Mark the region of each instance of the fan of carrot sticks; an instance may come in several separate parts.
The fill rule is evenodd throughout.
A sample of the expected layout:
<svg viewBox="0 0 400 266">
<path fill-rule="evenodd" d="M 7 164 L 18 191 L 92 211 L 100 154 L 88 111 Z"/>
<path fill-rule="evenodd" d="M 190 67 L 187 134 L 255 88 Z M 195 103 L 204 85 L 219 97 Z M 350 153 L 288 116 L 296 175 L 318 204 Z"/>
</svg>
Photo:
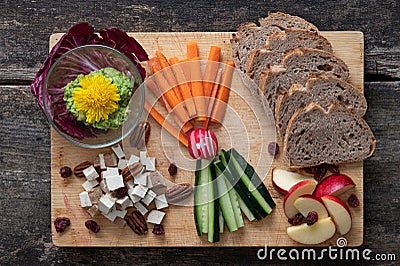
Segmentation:
<svg viewBox="0 0 400 266">
<path fill-rule="evenodd" d="M 164 106 L 168 113 L 171 113 L 178 127 L 173 125 L 148 102 L 145 103 L 145 108 L 153 118 L 173 136 L 180 141 L 183 145 L 188 146 L 187 134 L 196 127 L 197 122 L 201 123 L 202 128 L 207 129 L 210 123 L 220 123 L 224 117 L 227 103 L 229 97 L 234 67 L 233 61 L 227 61 L 223 70 L 220 63 L 221 49 L 219 46 L 211 46 L 204 72 L 203 74 L 201 70 L 201 63 L 198 51 L 198 46 L 197 42 L 187 42 L 187 58 L 181 60 L 175 56 L 167 59 L 161 51 L 157 51 L 154 56 L 148 62 L 148 66 L 152 73 L 152 78 L 146 80 L 146 87 L 157 97 L 159 102 Z"/>
</svg>

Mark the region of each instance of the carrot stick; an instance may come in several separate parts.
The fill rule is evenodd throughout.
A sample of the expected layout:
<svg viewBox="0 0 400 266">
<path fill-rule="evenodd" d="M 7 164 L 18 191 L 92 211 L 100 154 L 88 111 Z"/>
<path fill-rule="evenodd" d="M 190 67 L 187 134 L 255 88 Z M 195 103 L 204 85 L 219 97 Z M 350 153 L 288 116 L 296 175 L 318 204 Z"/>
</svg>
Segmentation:
<svg viewBox="0 0 400 266">
<path fill-rule="evenodd" d="M 161 92 L 157 86 L 153 79 L 149 78 L 145 80 L 145 83 L 147 88 L 151 89 L 150 90 L 161 103 L 166 109 L 169 113 L 171 109 L 170 107 L 165 101 Z"/>
<path fill-rule="evenodd" d="M 234 62 L 232 61 L 228 61 L 226 62 L 227 66 L 225 67 L 224 74 L 223 72 L 221 83 L 218 89 L 215 102 L 212 110 L 211 121 L 217 123 L 221 123 L 225 113 L 228 100 L 230 92 L 230 88 L 232 80 L 232 78 L 234 70 Z"/>
<path fill-rule="evenodd" d="M 188 142 L 187 137 L 180 132 L 180 131 L 167 121 L 166 120 L 163 116 L 146 101 L 144 107 L 145 105 L 145 108 L 149 113 L 155 120 L 155 121 L 165 129 L 174 137 L 187 147 L 188 146 Z"/>
<path fill-rule="evenodd" d="M 187 57 L 188 59 L 192 59 L 196 57 L 199 57 L 198 51 L 198 47 L 197 42 L 188 42 L 187 45 Z"/>
<path fill-rule="evenodd" d="M 194 98 L 194 100 L 197 112 L 198 117 L 203 117 L 203 119 L 206 115 L 206 102 L 204 96 L 203 86 L 202 81 L 202 76 L 201 72 L 200 59 L 199 57 L 194 57 L 196 58 L 191 59 L 189 67 L 190 67 L 190 71 L 192 83 L 192 95 Z"/>
<path fill-rule="evenodd" d="M 203 82 L 204 94 L 207 97 L 210 97 L 214 84 L 218 70 L 219 66 L 218 62 L 220 61 L 220 56 L 221 48 L 217 46 L 211 46 L 204 74 Z"/>
<path fill-rule="evenodd" d="M 221 78 L 222 73 L 222 69 L 218 69 L 217 75 L 212 91 L 209 101 L 207 113 L 208 115 L 205 121 L 203 122 L 202 127 L 203 129 L 207 130 L 210 119 L 211 113 L 212 115 L 212 111 L 214 104 L 215 100 L 218 90 Z"/>
<path fill-rule="evenodd" d="M 170 66 L 165 56 L 159 51 L 157 51 L 156 54 L 157 57 L 162 69 L 163 69 L 165 77 L 171 86 L 172 84 L 175 94 L 180 102 L 183 102 L 183 97 L 181 94 L 177 85 L 178 84 Z"/>
<path fill-rule="evenodd" d="M 173 90 L 168 82 L 162 74 L 164 74 L 162 72 L 158 73 L 157 72 L 161 71 L 161 70 L 157 64 L 151 65 L 151 69 L 154 74 L 154 76 L 155 82 L 160 89 L 161 93 L 163 96 L 166 102 L 174 111 L 173 112 L 177 117 L 178 121 L 177 121 L 180 125 L 185 123 L 190 120 L 188 115 L 186 111 L 183 107 L 183 106 L 176 96 L 174 90 Z"/>
<path fill-rule="evenodd" d="M 196 110 L 191 91 L 191 89 L 188 84 L 185 75 L 177 57 L 173 57 L 169 59 L 169 60 L 172 70 L 174 73 L 183 98 L 190 118 L 193 118 L 197 115 Z"/>
</svg>

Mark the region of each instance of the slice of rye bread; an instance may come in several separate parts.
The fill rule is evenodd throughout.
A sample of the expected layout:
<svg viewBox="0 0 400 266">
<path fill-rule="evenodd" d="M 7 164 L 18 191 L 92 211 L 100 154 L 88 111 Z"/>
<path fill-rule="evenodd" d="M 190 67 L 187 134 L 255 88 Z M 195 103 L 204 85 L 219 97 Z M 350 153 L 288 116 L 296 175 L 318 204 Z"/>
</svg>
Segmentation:
<svg viewBox="0 0 400 266">
<path fill-rule="evenodd" d="M 246 75 L 254 81 L 258 86 L 260 80 L 261 72 L 267 67 L 271 65 L 279 64 L 282 58 L 282 56 L 291 50 L 298 48 L 312 48 L 325 51 L 326 52 L 333 53 L 333 49 L 330 43 L 327 39 L 316 32 L 312 32 L 307 30 L 302 30 L 288 29 L 283 32 L 278 32 L 273 34 L 268 38 L 264 49 L 256 49 L 251 52 L 246 67 Z"/>
<path fill-rule="evenodd" d="M 278 134 L 283 140 L 289 120 L 297 109 L 304 106 L 311 102 L 316 102 L 322 107 L 326 109 L 333 103 L 341 104 L 357 113 L 359 115 L 363 117 L 367 109 L 367 102 L 364 96 L 357 88 L 346 82 L 331 76 L 319 76 L 310 78 L 304 86 L 297 84 L 292 85 L 288 92 L 280 95 L 277 100 L 275 108 L 275 118 Z"/>
<path fill-rule="evenodd" d="M 308 48 L 302 48 L 298 49 L 295 49 L 284 55 L 280 65 L 274 65 L 266 68 L 261 76 L 260 83 L 260 89 L 266 98 L 261 100 L 267 102 L 273 113 L 275 116 L 275 103 L 280 94 L 282 94 L 289 90 L 292 84 L 299 84 L 304 86 L 309 78 L 313 75 L 327 75 L 334 76 L 342 80 L 347 81 L 349 77 L 349 69 L 345 62 L 331 53 L 325 52 L 320 50 Z"/>
<path fill-rule="evenodd" d="M 259 19 L 260 26 L 257 26 L 255 23 L 249 22 L 244 23 L 239 26 L 237 32 L 232 34 L 231 45 L 233 58 L 237 69 L 241 70 L 244 74 L 249 55 L 253 49 L 259 49 L 264 47 L 267 39 L 272 34 L 289 28 L 309 30 L 316 32 L 318 31 L 317 27 L 303 19 L 299 17 L 279 12 L 274 13 L 268 13 L 268 17 Z"/>
<path fill-rule="evenodd" d="M 283 149 L 285 158 L 287 159 L 291 168 L 309 167 L 319 165 L 323 163 L 333 164 L 340 163 L 348 163 L 362 160 L 372 155 L 376 144 L 376 140 L 371 130 L 365 120 L 355 113 L 341 105 L 334 103 L 326 110 L 313 101 L 305 107 L 297 109 L 290 120 L 286 131 Z"/>
</svg>

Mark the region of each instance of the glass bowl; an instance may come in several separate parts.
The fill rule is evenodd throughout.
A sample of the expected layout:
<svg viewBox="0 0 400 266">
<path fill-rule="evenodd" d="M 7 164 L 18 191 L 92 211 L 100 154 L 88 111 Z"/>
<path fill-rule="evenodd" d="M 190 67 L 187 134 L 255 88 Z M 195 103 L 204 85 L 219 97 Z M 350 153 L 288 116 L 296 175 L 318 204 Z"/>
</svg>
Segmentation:
<svg viewBox="0 0 400 266">
<path fill-rule="evenodd" d="M 62 55 L 51 67 L 44 83 L 43 94 L 43 103 L 46 116 L 49 122 L 56 131 L 65 139 L 76 145 L 87 148 L 101 148 L 110 146 L 119 142 L 131 133 L 136 126 L 142 115 L 144 106 L 144 90 L 143 86 L 139 86 L 142 82 L 141 76 L 133 62 L 120 52 L 110 47 L 99 45 L 84 45 L 71 50 Z M 75 79 L 80 73 L 85 75 L 95 70 L 98 70 L 107 67 L 111 67 L 127 75 L 131 80 L 133 87 L 132 96 L 127 110 L 125 127 L 123 132 L 121 126 L 116 129 L 110 129 L 106 130 L 96 129 L 77 120 L 67 109 L 63 99 L 64 95 L 63 87 Z"/>
</svg>

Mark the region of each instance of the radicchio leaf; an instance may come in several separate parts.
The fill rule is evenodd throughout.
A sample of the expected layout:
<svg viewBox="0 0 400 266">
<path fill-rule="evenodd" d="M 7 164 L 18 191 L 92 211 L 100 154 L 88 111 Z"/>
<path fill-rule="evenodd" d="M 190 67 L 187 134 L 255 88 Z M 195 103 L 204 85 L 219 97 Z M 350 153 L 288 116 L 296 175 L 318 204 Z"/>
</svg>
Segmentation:
<svg viewBox="0 0 400 266">
<path fill-rule="evenodd" d="M 53 48 L 37 73 L 30 86 L 31 90 L 43 112 L 44 112 L 43 99 L 43 88 L 46 77 L 53 63 L 65 53 L 72 49 L 83 45 L 94 44 L 99 44 L 111 47 L 119 51 L 129 58 L 137 67 L 143 79 L 145 78 L 145 71 L 139 62 L 148 60 L 148 55 L 138 42 L 133 38 L 128 36 L 125 32 L 121 31 L 116 28 L 108 28 L 99 31 L 101 38 L 96 34 L 92 26 L 85 22 L 74 26 L 65 34 L 61 38 Z M 51 106 L 50 117 L 60 130 L 69 135 L 78 139 L 82 139 L 86 137 L 94 137 L 94 129 L 85 125 L 81 122 L 77 121 L 73 115 L 66 109 L 66 105 L 63 99 L 63 91 L 61 89 L 65 82 L 61 80 L 59 88 L 53 88 L 49 89 L 49 98 L 45 101 L 50 101 L 48 106 Z"/>
</svg>

